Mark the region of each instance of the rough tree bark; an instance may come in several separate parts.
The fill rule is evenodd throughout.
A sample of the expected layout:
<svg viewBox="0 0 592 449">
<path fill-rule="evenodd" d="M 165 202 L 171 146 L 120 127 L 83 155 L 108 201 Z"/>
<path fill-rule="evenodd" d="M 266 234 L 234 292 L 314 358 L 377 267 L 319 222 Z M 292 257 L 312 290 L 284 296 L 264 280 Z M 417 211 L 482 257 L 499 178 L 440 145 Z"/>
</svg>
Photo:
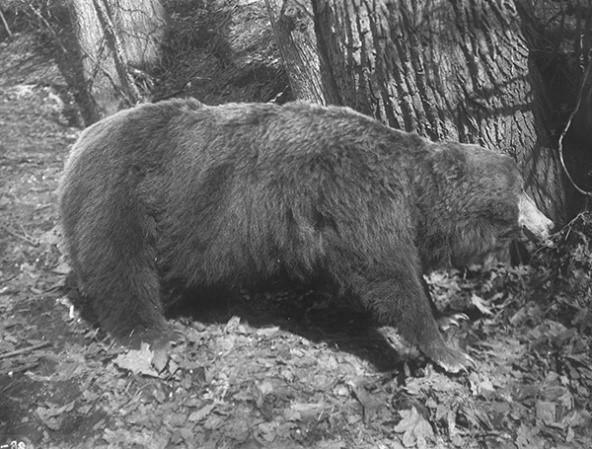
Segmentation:
<svg viewBox="0 0 592 449">
<path fill-rule="evenodd" d="M 324 85 L 321 79 L 321 72 L 319 56 L 317 49 L 312 10 L 312 6 L 309 2 L 297 0 L 265 0 L 277 44 L 287 73 L 290 81 L 290 85 L 294 98 L 321 104 L 333 103 L 332 94 Z"/>
<path fill-rule="evenodd" d="M 527 181 L 527 189 L 541 208 L 554 219 L 562 220 L 565 209 L 564 190 L 556 152 L 550 148 L 549 138 L 540 118 L 541 110 L 533 93 L 533 77 L 528 51 L 520 29 L 520 22 L 513 0 L 379 0 L 372 2 L 344 2 L 340 0 L 312 0 L 318 45 L 323 63 L 323 79 L 329 79 L 339 94 L 338 103 L 350 106 L 397 128 L 415 131 L 434 140 L 450 140 L 475 143 L 515 156 Z"/>
<path fill-rule="evenodd" d="M 541 74 L 548 103 L 548 112 L 545 116 L 545 126 L 551 131 L 553 143 L 558 145 L 560 134 L 566 132 L 562 144 L 562 150 L 565 157 L 565 168 L 578 190 L 592 191 L 592 154 L 589 150 L 592 139 L 592 81 L 585 76 L 592 61 L 592 3 L 588 0 L 567 0 L 559 2 L 551 0 L 517 0 L 525 34 L 534 63 Z M 570 215 L 574 215 L 585 207 L 586 200 L 590 205 L 591 197 L 580 195 L 572 188 L 568 197 L 568 208 Z M 576 114 L 570 122 L 571 113 Z"/>
<path fill-rule="evenodd" d="M 133 104 L 138 101 L 139 95 L 128 70 L 129 66 L 142 67 L 149 67 L 160 60 L 160 43 L 164 35 L 165 27 L 164 11 L 159 0 L 71 0 L 69 4 L 72 25 L 77 42 L 77 55 L 75 63 L 77 67 L 77 100 L 81 107 L 84 121 L 88 125 L 124 106 Z"/>
<path fill-rule="evenodd" d="M 160 61 L 161 55 L 161 47 L 166 27 L 165 11 L 159 0 L 108 0 L 115 27 L 121 40 L 128 63 L 135 67 L 144 68 L 150 67 Z"/>
</svg>

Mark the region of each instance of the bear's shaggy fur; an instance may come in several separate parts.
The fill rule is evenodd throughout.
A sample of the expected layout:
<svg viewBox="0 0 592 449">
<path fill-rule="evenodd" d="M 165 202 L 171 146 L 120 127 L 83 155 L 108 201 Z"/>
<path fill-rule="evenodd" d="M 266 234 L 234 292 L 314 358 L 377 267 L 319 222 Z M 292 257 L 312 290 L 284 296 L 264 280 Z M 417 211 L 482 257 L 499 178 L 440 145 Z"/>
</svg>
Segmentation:
<svg viewBox="0 0 592 449">
<path fill-rule="evenodd" d="M 281 106 L 269 104 L 229 104 L 211 107 L 194 100 L 173 100 L 126 109 L 95 124 L 83 132 L 67 161 L 60 191 L 60 204 L 65 238 L 80 288 L 91 300 L 102 327 L 123 340 L 153 340 L 167 330 L 160 290 L 168 281 L 182 279 L 187 287 L 238 286 L 284 273 L 299 281 L 325 275 L 344 292 L 356 295 L 383 325 L 396 325 L 405 338 L 446 369 L 457 371 L 467 363 L 466 355 L 444 344 L 422 284 L 422 274 L 435 268 L 462 265 L 480 261 L 516 234 L 522 180 L 512 159 L 473 145 L 432 143 L 416 135 L 394 130 L 348 108 L 294 103 Z"/>
</svg>

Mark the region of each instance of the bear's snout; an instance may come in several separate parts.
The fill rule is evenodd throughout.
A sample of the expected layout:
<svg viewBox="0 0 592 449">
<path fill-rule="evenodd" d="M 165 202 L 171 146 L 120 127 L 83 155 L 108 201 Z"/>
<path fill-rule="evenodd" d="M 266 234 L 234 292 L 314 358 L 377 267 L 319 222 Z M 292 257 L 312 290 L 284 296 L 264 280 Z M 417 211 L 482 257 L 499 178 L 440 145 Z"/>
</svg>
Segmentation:
<svg viewBox="0 0 592 449">
<path fill-rule="evenodd" d="M 518 222 L 520 227 L 527 235 L 541 241 L 546 244 L 550 244 L 550 234 L 555 224 L 539 210 L 532 199 L 524 192 L 522 192 L 519 198 L 519 217 Z"/>
</svg>

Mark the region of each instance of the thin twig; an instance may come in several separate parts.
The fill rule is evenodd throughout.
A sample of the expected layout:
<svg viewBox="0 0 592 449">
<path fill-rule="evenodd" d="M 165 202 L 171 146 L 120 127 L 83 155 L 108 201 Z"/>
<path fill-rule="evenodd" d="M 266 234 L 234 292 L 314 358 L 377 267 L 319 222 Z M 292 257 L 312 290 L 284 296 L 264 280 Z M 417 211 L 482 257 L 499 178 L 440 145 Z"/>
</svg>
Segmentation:
<svg viewBox="0 0 592 449">
<path fill-rule="evenodd" d="M 580 193 L 587 196 L 592 196 L 592 192 L 583 189 L 575 182 L 567 168 L 564 160 L 563 141 L 571 125 L 573 120 L 579 109 L 584 95 L 584 90 L 588 83 L 592 69 L 592 60 L 589 61 L 579 90 L 576 104 L 570 115 L 566 124 L 558 140 L 558 146 L 561 165 L 568 179 L 574 188 Z"/>
<path fill-rule="evenodd" d="M 38 344 L 22 348 L 2 354 L 0 354 L 0 360 L 30 352 L 50 345 L 52 343 L 48 342 L 44 342 Z"/>
<path fill-rule="evenodd" d="M 50 33 L 54 39 L 54 43 L 61 49 L 64 54 L 68 53 L 67 49 L 64 46 L 58 34 L 50 23 L 43 15 L 40 11 L 30 4 L 28 7 L 33 13 L 43 24 Z"/>
<path fill-rule="evenodd" d="M 39 247 L 39 243 L 33 240 L 27 236 L 25 235 L 21 235 L 17 233 L 4 224 L 0 224 L 0 227 L 4 229 L 7 233 L 26 242 L 35 247 Z"/>
<path fill-rule="evenodd" d="M 130 74 L 127 70 L 128 63 L 123 46 L 112 21 L 106 6 L 103 0 L 93 0 L 94 7 L 102 27 L 107 42 L 110 46 L 115 65 L 117 71 L 123 86 L 129 96 L 133 99 L 132 104 L 138 103 L 140 99 L 140 94 L 132 79 Z"/>
<path fill-rule="evenodd" d="M 100 72 L 105 76 L 110 83 L 115 92 L 131 105 L 135 104 L 131 98 L 125 91 L 120 84 L 119 85 L 111 74 L 103 65 L 100 61 L 103 50 L 107 47 L 101 47 L 97 53 L 98 57 L 96 58 L 88 52 L 84 51 L 85 56 L 88 57 L 93 64 L 93 70 L 89 78 L 89 86 L 92 84 Z M 102 39 L 103 44 L 106 40 Z M 92 90 L 91 86 L 88 90 Z"/>
<path fill-rule="evenodd" d="M 17 277 L 18 277 L 19 273 L 17 273 L 2 279 L 2 283 L 5 284 L 6 284 L 13 279 Z M 3 288 L 4 289 L 0 289 L 0 293 L 5 293 L 5 289 Z M 7 287 L 6 288 L 7 290 Z"/>
<path fill-rule="evenodd" d="M 0 18 L 6 30 L 9 37 L 12 37 L 13 33 L 11 31 L 3 13 L 1 9 L 0 10 Z"/>
<path fill-rule="evenodd" d="M 8 375 L 6 374 L 13 375 L 13 376 L 21 372 L 27 371 L 39 365 L 39 362 L 36 362 L 18 367 L 12 370 L 10 370 L 5 373 L 0 373 L 1 374 Z M 5 388 L 0 391 L 1 392 L 3 392 L 7 390 L 10 385 L 10 384 Z"/>
</svg>

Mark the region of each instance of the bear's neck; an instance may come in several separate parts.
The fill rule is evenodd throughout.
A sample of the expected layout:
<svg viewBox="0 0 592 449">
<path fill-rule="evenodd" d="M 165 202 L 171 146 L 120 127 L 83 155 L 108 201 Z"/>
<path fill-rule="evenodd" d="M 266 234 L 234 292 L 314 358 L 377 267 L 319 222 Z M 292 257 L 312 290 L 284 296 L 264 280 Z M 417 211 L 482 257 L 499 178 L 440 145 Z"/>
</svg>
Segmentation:
<svg viewBox="0 0 592 449">
<path fill-rule="evenodd" d="M 441 178 L 435 175 L 429 166 L 418 161 L 412 171 L 412 183 L 415 187 L 412 191 L 414 196 L 410 198 L 411 204 L 411 210 L 415 211 L 415 216 L 413 217 L 416 243 L 424 272 L 429 272 L 437 269 L 452 266 L 452 259 L 450 237 L 453 233 L 455 225 L 451 207 L 449 205 L 449 199 Z"/>
</svg>

